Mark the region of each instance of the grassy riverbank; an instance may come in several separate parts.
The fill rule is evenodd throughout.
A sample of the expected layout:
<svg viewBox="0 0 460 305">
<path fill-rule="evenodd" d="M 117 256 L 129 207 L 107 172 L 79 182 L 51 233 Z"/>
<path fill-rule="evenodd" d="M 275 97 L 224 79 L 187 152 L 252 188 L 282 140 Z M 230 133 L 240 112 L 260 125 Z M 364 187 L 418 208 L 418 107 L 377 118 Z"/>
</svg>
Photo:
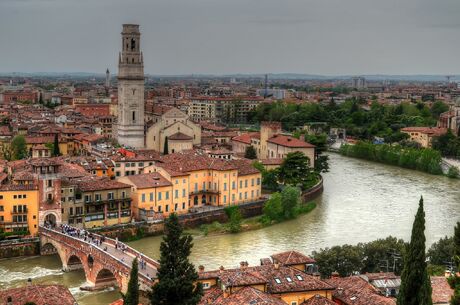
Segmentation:
<svg viewBox="0 0 460 305">
<path fill-rule="evenodd" d="M 202 236 L 212 235 L 231 234 L 231 226 L 230 222 L 222 223 L 215 221 L 214 223 L 201 225 L 200 227 L 192 229 L 188 229 L 186 232 L 192 235 L 204 235 Z M 276 221 L 272 221 L 264 215 L 259 216 L 247 218 L 242 220 L 240 232 L 256 230 L 270 226 L 279 223 L 286 221 L 287 220 Z M 315 202 L 310 202 L 303 204 L 301 204 L 298 210 L 298 214 L 306 214 L 314 210 L 317 206 Z"/>
</svg>

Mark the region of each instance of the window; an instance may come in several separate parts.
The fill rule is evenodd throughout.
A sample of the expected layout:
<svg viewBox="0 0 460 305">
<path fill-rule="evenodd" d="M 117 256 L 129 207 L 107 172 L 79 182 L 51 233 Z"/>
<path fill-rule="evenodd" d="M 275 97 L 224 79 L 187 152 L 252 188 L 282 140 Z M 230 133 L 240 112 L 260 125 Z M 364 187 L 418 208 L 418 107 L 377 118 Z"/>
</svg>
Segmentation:
<svg viewBox="0 0 460 305">
<path fill-rule="evenodd" d="M 0 205 L 0 211 L 4 211 L 4 206 L 2 205 Z"/>
<path fill-rule="evenodd" d="M 281 280 L 278 278 L 274 278 L 274 279 L 277 284 L 281 284 Z"/>
<path fill-rule="evenodd" d="M 150 202 L 154 201 L 154 193 L 152 192 L 151 191 L 149 195 L 150 199 Z"/>
<path fill-rule="evenodd" d="M 162 193 L 160 192 L 158 192 L 158 200 L 162 200 Z"/>
<path fill-rule="evenodd" d="M 208 282 L 204 282 L 202 283 L 203 289 L 209 289 L 210 287 L 210 283 Z"/>
<path fill-rule="evenodd" d="M 91 195 L 85 195 L 85 202 L 90 202 L 91 200 Z"/>
<path fill-rule="evenodd" d="M 235 200 L 235 194 L 232 194 L 232 202 L 236 201 Z"/>
<path fill-rule="evenodd" d="M 184 211 L 185 207 L 185 202 L 183 202 L 182 204 L 182 208 Z"/>
<path fill-rule="evenodd" d="M 195 182 L 194 187 L 195 192 L 199 191 L 198 190 L 198 184 L 196 183 Z"/>
<path fill-rule="evenodd" d="M 165 194 L 165 199 L 168 200 L 169 198 L 169 191 L 166 191 Z"/>
<path fill-rule="evenodd" d="M 3 195 L 0 195 L 0 199 L 3 199 Z"/>
<path fill-rule="evenodd" d="M 292 279 L 290 277 L 286 277 L 287 282 L 290 282 L 288 283 L 292 282 Z"/>
<path fill-rule="evenodd" d="M 179 204 L 175 203 L 174 211 L 177 211 L 178 207 L 178 205 Z"/>
<path fill-rule="evenodd" d="M 300 281 L 303 281 L 303 277 L 302 276 L 298 274 L 297 276 L 296 274 L 296 278 Z"/>
<path fill-rule="evenodd" d="M 298 304 L 297 301 L 293 301 L 292 300 L 291 305 L 297 305 Z"/>
<path fill-rule="evenodd" d="M 242 188 L 242 180 L 240 180 L 240 183 L 239 188 Z"/>
<path fill-rule="evenodd" d="M 251 186 L 254 186 L 255 185 L 255 181 L 253 177 L 251 180 Z"/>
<path fill-rule="evenodd" d="M 260 185 L 261 179 L 259 178 L 257 178 L 257 185 Z"/>
<path fill-rule="evenodd" d="M 169 207 L 168 203 L 165 207 L 165 211 L 168 212 L 169 211 Z"/>
<path fill-rule="evenodd" d="M 101 201 L 101 194 L 95 194 L 95 201 Z"/>
<path fill-rule="evenodd" d="M 235 190 L 236 188 L 236 183 L 234 180 L 232 183 L 232 189 Z"/>
<path fill-rule="evenodd" d="M 16 199 L 17 199 L 17 195 L 14 195 L 13 198 Z"/>
<path fill-rule="evenodd" d="M 109 192 L 107 195 L 108 200 L 113 200 L 114 198 L 114 193 L 113 192 Z"/>
<path fill-rule="evenodd" d="M 141 196 L 141 201 L 144 202 L 145 202 L 146 198 L 145 194 L 144 192 Z"/>
<path fill-rule="evenodd" d="M 239 193 L 239 200 L 242 200 L 242 193 Z"/>
<path fill-rule="evenodd" d="M 178 179 L 176 179 L 175 182 L 175 184 L 178 184 Z"/>
<path fill-rule="evenodd" d="M 144 165 L 144 163 L 143 162 L 139 162 L 138 165 L 139 167 L 143 167 Z"/>
<path fill-rule="evenodd" d="M 227 189 L 227 183 L 224 183 L 224 191 L 228 190 Z"/>
<path fill-rule="evenodd" d="M 178 198 L 179 192 L 178 190 L 175 190 L 175 196 L 173 197 Z"/>
<path fill-rule="evenodd" d="M 248 180 L 246 178 L 245 183 L 245 187 L 248 187 Z"/>
<path fill-rule="evenodd" d="M 225 194 L 223 197 L 223 202 L 226 203 L 227 197 Z"/>
<path fill-rule="evenodd" d="M 245 192 L 244 195 L 244 199 L 247 199 L 247 192 Z"/>
<path fill-rule="evenodd" d="M 182 192 L 182 197 L 185 197 L 186 195 L 186 189 L 183 189 Z"/>
</svg>

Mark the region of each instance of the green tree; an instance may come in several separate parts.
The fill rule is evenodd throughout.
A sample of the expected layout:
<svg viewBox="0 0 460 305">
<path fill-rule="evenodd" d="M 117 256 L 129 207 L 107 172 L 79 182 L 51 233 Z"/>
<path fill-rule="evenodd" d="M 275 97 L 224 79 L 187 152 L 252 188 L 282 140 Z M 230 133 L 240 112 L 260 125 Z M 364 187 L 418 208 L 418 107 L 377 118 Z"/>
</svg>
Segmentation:
<svg viewBox="0 0 460 305">
<path fill-rule="evenodd" d="M 224 210 L 226 214 L 229 219 L 229 231 L 232 233 L 237 233 L 241 231 L 242 216 L 240 210 L 238 206 L 233 206 L 229 207 L 226 207 Z"/>
<path fill-rule="evenodd" d="M 164 145 L 164 149 L 163 154 L 166 155 L 169 153 L 168 142 L 168 138 L 166 135 Z"/>
<path fill-rule="evenodd" d="M 410 242 L 404 257 L 404 266 L 401 277 L 401 285 L 397 300 L 397 305 L 432 305 L 432 301 L 431 296 L 432 292 L 430 279 L 427 270 L 427 266 L 425 254 L 425 244 L 426 240 L 425 235 L 425 214 L 423 206 L 423 198 L 420 198 L 419 207 L 414 220 Z"/>
<path fill-rule="evenodd" d="M 53 156 L 59 156 L 61 155 L 59 145 L 58 134 L 55 134 L 54 138 L 53 149 Z"/>
<path fill-rule="evenodd" d="M 287 185 L 296 186 L 300 185 L 304 189 L 305 189 L 315 184 L 318 178 L 316 174 L 310 166 L 310 161 L 308 157 L 301 152 L 293 152 L 289 153 L 283 161 L 278 170 L 278 178 L 280 182 Z"/>
<path fill-rule="evenodd" d="M 340 246 L 334 246 L 330 248 L 322 249 L 319 251 L 313 251 L 312 256 L 316 260 L 320 273 L 323 278 L 329 277 L 334 272 L 338 272 L 341 277 L 349 276 L 360 271 L 363 267 L 363 260 L 362 249 L 360 245 L 355 246 L 349 245 L 344 245 Z"/>
<path fill-rule="evenodd" d="M 13 138 L 13 139 L 11 143 L 11 146 L 13 154 L 13 159 L 16 160 L 24 159 L 27 155 L 27 148 L 25 138 L 23 135 L 18 135 Z"/>
<path fill-rule="evenodd" d="M 291 186 L 287 186 L 282 190 L 281 195 L 281 205 L 283 209 L 283 218 L 286 219 L 291 219 L 296 217 L 298 212 L 298 208 L 300 204 L 300 190 L 296 187 Z"/>
<path fill-rule="evenodd" d="M 427 252 L 427 256 L 429 259 L 430 264 L 435 265 L 444 265 L 448 262 L 452 260 L 454 256 L 455 249 L 453 237 L 448 237 L 446 236 L 431 245 Z"/>
<path fill-rule="evenodd" d="M 127 293 L 122 295 L 124 303 L 122 304 L 127 305 L 138 305 L 139 303 L 139 290 L 138 269 L 138 262 L 137 258 L 135 258 L 132 263 L 132 268 L 130 274 L 128 285 Z"/>
<path fill-rule="evenodd" d="M 450 301 L 450 305 L 460 305 L 460 276 L 458 276 L 458 272 L 448 280 L 451 286 L 454 290 L 454 293 Z M 454 260 L 457 265 L 457 270 L 460 270 L 460 221 L 459 223 L 458 221 L 454 231 L 453 243 L 454 241 Z"/>
<path fill-rule="evenodd" d="M 264 215 L 268 217 L 269 219 L 274 221 L 278 221 L 282 220 L 283 216 L 283 209 L 281 196 L 282 195 L 278 192 L 272 194 L 270 198 L 268 199 L 264 205 L 263 210 Z"/>
<path fill-rule="evenodd" d="M 199 303 L 203 294 L 203 289 L 201 283 L 195 284 L 198 279 L 198 275 L 193 265 L 190 263 L 188 258 L 191 252 L 193 238 L 189 235 L 184 235 L 177 215 L 173 213 L 169 217 L 165 222 L 165 235 L 160 247 L 160 266 L 157 273 L 158 281 L 152 288 L 149 298 L 152 305 L 195 305 Z"/>
<path fill-rule="evenodd" d="M 245 154 L 244 157 L 248 159 L 257 159 L 257 154 L 255 149 L 252 145 L 248 145 L 245 150 Z"/>
</svg>

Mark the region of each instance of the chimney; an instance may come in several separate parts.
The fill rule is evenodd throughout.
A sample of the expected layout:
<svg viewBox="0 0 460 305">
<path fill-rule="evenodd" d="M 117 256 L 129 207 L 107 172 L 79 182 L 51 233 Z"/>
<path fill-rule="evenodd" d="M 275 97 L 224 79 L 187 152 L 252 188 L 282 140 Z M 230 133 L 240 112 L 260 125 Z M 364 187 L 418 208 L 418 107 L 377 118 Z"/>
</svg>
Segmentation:
<svg viewBox="0 0 460 305">
<path fill-rule="evenodd" d="M 334 271 L 331 275 L 332 278 L 336 278 L 340 277 L 338 272 Z"/>
<path fill-rule="evenodd" d="M 224 267 L 222 266 L 219 267 L 219 272 L 222 273 L 223 273 L 224 269 Z"/>
<path fill-rule="evenodd" d="M 274 263 L 274 269 L 277 270 L 279 269 L 279 262 L 277 261 L 275 262 Z"/>
<path fill-rule="evenodd" d="M 340 296 L 343 292 L 343 288 L 339 287 L 337 288 L 337 292 Z"/>
<path fill-rule="evenodd" d="M 245 263 L 246 262 L 242 261 L 240 263 L 240 269 L 245 269 Z"/>
<path fill-rule="evenodd" d="M 204 272 L 205 268 L 203 265 L 199 265 L 198 270 L 199 268 L 199 272 Z"/>
<path fill-rule="evenodd" d="M 30 278 L 28 278 L 27 283 L 28 286 L 31 286 L 32 284 L 32 279 Z"/>
</svg>

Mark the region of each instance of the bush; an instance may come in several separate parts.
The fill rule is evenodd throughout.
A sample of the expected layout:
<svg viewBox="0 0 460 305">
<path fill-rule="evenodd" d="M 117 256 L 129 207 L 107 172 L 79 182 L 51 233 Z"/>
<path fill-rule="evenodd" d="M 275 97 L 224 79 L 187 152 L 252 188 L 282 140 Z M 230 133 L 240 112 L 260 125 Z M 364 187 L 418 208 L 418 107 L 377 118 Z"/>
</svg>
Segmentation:
<svg viewBox="0 0 460 305">
<path fill-rule="evenodd" d="M 229 222 L 228 227 L 230 232 L 233 233 L 237 233 L 241 231 L 241 228 L 242 216 L 238 206 L 229 206 L 231 207 L 226 207 L 224 210 L 229 219 Z"/>
<path fill-rule="evenodd" d="M 347 156 L 365 159 L 402 167 L 426 172 L 437 175 L 442 174 L 441 161 L 441 155 L 438 151 L 431 149 L 421 149 L 404 147 L 399 145 L 377 144 L 373 144 L 369 142 L 359 142 L 354 145 L 343 145 L 340 150 L 340 153 Z"/>
<path fill-rule="evenodd" d="M 455 167 L 453 166 L 449 168 L 447 175 L 450 178 L 459 178 L 459 174 L 460 174 L 458 169 Z"/>
</svg>

